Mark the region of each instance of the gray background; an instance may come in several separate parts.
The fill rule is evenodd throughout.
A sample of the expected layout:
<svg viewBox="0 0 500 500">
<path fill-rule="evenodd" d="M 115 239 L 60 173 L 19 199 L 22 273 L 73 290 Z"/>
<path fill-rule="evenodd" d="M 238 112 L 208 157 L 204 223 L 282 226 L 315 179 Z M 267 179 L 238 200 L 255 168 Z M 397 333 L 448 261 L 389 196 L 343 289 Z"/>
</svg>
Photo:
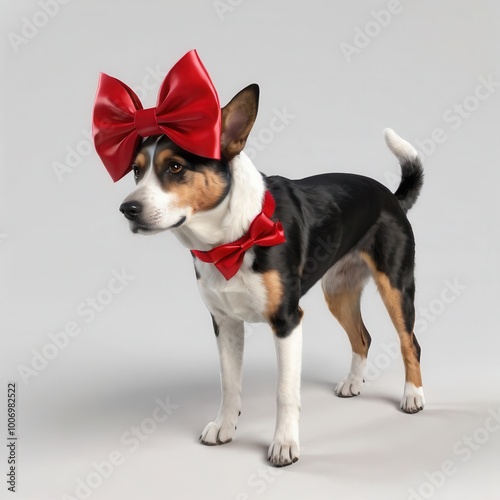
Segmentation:
<svg viewBox="0 0 500 500">
<path fill-rule="evenodd" d="M 9 494 L 2 479 L 0 498 L 59 499 L 75 494 L 77 478 L 85 479 L 115 449 L 125 458 L 92 494 L 91 499 L 275 499 L 288 498 L 401 500 L 417 492 L 420 498 L 497 500 L 500 496 L 498 469 L 500 432 L 483 430 L 489 412 L 500 412 L 499 338 L 497 325 L 499 265 L 498 211 L 500 87 L 478 102 L 473 97 L 481 77 L 500 81 L 499 35 L 500 7 L 497 1 L 402 1 L 386 26 L 369 24 L 370 42 L 348 61 L 340 48 L 375 18 L 371 14 L 398 5 L 394 1 L 358 2 L 233 0 L 154 1 L 136 2 L 71 0 L 16 51 L 8 37 L 21 32 L 25 18 L 43 23 L 38 2 L 11 2 L 1 8 L 3 74 L 1 100 L 2 143 L 0 217 L 2 351 L 0 367 L 5 397 L 7 381 L 18 381 L 18 494 Z M 363 305 L 365 320 L 374 340 L 371 352 L 371 378 L 361 397 L 346 401 L 333 396 L 333 387 L 347 372 L 351 355 L 346 335 L 328 313 L 318 286 L 304 298 L 303 412 L 301 426 L 302 459 L 291 468 L 268 470 L 264 456 L 274 430 L 276 369 L 271 333 L 265 326 L 249 327 L 245 358 L 243 411 L 234 443 L 218 448 L 201 447 L 196 440 L 206 423 L 214 418 L 219 404 L 218 359 L 209 316 L 198 296 L 189 253 L 169 234 L 147 237 L 131 235 L 117 207 L 134 185 L 130 176 L 114 185 L 87 140 L 98 73 L 103 70 L 137 89 L 153 67 L 164 73 L 191 48 L 197 48 L 225 104 L 243 86 L 255 81 L 261 85 L 261 107 L 252 137 L 263 145 L 254 160 L 260 170 L 296 178 L 327 171 L 351 171 L 371 176 L 395 188 L 400 168 L 382 140 L 382 129 L 388 125 L 416 145 L 436 134 L 441 142 L 423 156 L 426 178 L 422 195 L 410 216 L 417 237 L 418 323 L 427 406 L 424 412 L 411 417 L 398 411 L 404 376 L 400 357 L 383 353 L 395 349 L 397 338 L 373 285 L 366 290 Z M 23 382 L 18 366 L 30 366 L 33 356 L 72 320 L 83 329 L 39 374 Z M 135 451 L 121 442 L 121 436 L 153 415 L 156 397 L 178 406 Z M 105 289 L 114 271 L 124 270 L 135 279 L 87 324 L 78 307 L 90 297 L 109 297 Z M 66 162 L 67 148 L 80 149 L 80 162 L 58 179 L 53 164 Z M 296 116 L 271 137 L 267 130 L 276 110 Z M 146 107 L 154 105 L 157 87 L 139 91 Z M 472 110 L 459 120 L 452 106 L 464 103 Z M 6 403 L 1 403 L 0 435 L 6 435 Z M 6 449 L 3 441 L 0 470 L 6 471 Z M 445 461 L 450 475 L 439 474 Z"/>
</svg>

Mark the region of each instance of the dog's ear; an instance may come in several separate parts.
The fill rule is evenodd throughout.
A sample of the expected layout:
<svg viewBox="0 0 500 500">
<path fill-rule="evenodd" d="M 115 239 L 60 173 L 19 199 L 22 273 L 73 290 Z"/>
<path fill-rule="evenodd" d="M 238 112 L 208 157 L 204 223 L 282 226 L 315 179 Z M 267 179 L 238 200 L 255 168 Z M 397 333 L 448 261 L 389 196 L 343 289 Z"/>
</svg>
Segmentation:
<svg viewBox="0 0 500 500">
<path fill-rule="evenodd" d="M 252 84 L 239 92 L 222 110 L 222 125 L 221 148 L 222 154 L 226 161 L 229 161 L 242 151 L 257 115 L 259 96 L 259 86 L 256 84 Z"/>
</svg>

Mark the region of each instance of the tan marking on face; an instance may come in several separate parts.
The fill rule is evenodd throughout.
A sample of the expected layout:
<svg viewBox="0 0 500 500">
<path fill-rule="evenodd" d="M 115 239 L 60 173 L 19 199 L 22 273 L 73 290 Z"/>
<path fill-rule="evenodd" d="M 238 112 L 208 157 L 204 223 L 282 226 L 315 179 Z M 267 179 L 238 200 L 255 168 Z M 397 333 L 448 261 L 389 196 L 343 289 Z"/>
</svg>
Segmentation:
<svg viewBox="0 0 500 500">
<path fill-rule="evenodd" d="M 166 183 L 168 192 L 176 195 L 176 204 L 178 208 L 191 207 L 193 213 L 212 209 L 219 201 L 223 194 L 226 187 L 225 181 L 214 171 L 209 169 L 196 171 L 185 168 L 183 172 L 169 174 L 171 176 L 170 182 Z M 177 162 L 183 166 L 187 163 L 185 159 L 175 153 L 170 148 L 166 148 L 159 151 L 155 156 L 155 168 L 158 174 L 170 161 Z M 175 175 L 182 175 L 183 181 L 182 183 L 175 182 Z"/>
<path fill-rule="evenodd" d="M 399 335 L 401 346 L 401 350 L 405 367 L 406 376 L 406 380 L 412 383 L 417 387 L 422 387 L 422 381 L 419 362 L 416 349 L 413 342 L 414 336 L 414 332 L 408 332 L 405 325 L 403 310 L 403 300 L 401 292 L 392 286 L 387 275 L 377 270 L 376 266 L 372 258 L 367 254 L 363 252 L 359 255 L 366 263 L 370 269 L 392 321 Z"/>
<path fill-rule="evenodd" d="M 265 317 L 269 319 L 278 311 L 283 295 L 283 288 L 279 272 L 275 270 L 265 272 L 262 276 L 263 282 L 267 292 L 267 302 L 265 312 Z"/>
<path fill-rule="evenodd" d="M 134 162 L 140 169 L 144 169 L 148 166 L 150 161 L 149 154 L 146 150 L 142 150 L 144 151 L 140 151 L 134 160 Z"/>
<path fill-rule="evenodd" d="M 346 332 L 349 338 L 353 352 L 363 357 L 367 356 L 369 344 L 369 335 L 364 324 L 361 316 L 360 301 L 362 288 L 347 290 L 342 292 L 329 295 L 325 294 L 325 298 L 330 311 L 334 315 Z"/>
<path fill-rule="evenodd" d="M 184 173 L 185 182 L 181 184 L 172 184 L 169 188 L 169 192 L 174 193 L 177 198 L 177 206 L 184 207 L 188 206 L 192 208 L 193 212 L 204 211 L 214 208 L 223 195 L 225 188 L 225 183 L 217 173 L 210 170 L 194 172 L 189 170 Z"/>
<path fill-rule="evenodd" d="M 181 164 L 183 160 L 175 155 L 173 150 L 166 148 L 158 152 L 155 156 L 155 166 L 158 170 L 162 165 L 170 160 L 179 161 Z"/>
</svg>

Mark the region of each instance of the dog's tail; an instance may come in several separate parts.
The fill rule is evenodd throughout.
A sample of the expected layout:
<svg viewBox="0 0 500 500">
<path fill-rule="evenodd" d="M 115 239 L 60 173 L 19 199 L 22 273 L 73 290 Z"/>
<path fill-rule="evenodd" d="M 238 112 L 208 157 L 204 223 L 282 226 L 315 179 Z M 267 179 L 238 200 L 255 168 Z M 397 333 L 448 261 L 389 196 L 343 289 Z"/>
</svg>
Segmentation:
<svg viewBox="0 0 500 500">
<path fill-rule="evenodd" d="M 423 183 L 424 174 L 421 161 L 415 148 L 409 143 L 396 134 L 393 129 L 387 128 L 383 131 L 386 143 L 389 148 L 398 159 L 402 170 L 402 176 L 400 184 L 395 193 L 396 196 L 404 210 L 407 211 L 414 205 L 420 193 Z"/>
</svg>

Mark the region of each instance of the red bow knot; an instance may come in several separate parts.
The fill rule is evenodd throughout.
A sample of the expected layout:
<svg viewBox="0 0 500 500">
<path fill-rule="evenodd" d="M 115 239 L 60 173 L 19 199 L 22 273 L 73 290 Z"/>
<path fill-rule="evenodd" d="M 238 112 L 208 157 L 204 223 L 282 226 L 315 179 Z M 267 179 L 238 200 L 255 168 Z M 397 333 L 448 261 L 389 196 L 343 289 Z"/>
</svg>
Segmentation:
<svg viewBox="0 0 500 500">
<path fill-rule="evenodd" d="M 156 108 L 150 108 L 146 109 L 139 109 L 135 112 L 134 119 L 134 125 L 139 136 L 146 137 L 161 134 L 161 130 L 159 126 L 156 114 Z"/>
<path fill-rule="evenodd" d="M 266 190 L 262 211 L 252 222 L 246 235 L 232 243 L 221 245 L 209 251 L 204 251 L 192 250 L 193 254 L 202 261 L 208 263 L 213 263 L 227 281 L 234 276 L 240 268 L 244 258 L 246 251 L 255 245 L 268 247 L 277 245 L 285 242 L 286 240 L 281 222 L 270 220 L 275 211 L 275 201 L 270 192 Z"/>
<path fill-rule="evenodd" d="M 101 72 L 93 112 L 93 131 L 95 148 L 115 183 L 130 171 L 134 154 L 143 137 L 165 134 L 176 144 L 186 150 L 199 156 L 216 159 L 220 159 L 221 112 L 218 96 L 214 86 L 196 51 L 192 50 L 180 59 L 169 72 L 160 87 L 156 107 L 144 109 L 137 95 L 126 85 L 119 80 Z"/>
</svg>

